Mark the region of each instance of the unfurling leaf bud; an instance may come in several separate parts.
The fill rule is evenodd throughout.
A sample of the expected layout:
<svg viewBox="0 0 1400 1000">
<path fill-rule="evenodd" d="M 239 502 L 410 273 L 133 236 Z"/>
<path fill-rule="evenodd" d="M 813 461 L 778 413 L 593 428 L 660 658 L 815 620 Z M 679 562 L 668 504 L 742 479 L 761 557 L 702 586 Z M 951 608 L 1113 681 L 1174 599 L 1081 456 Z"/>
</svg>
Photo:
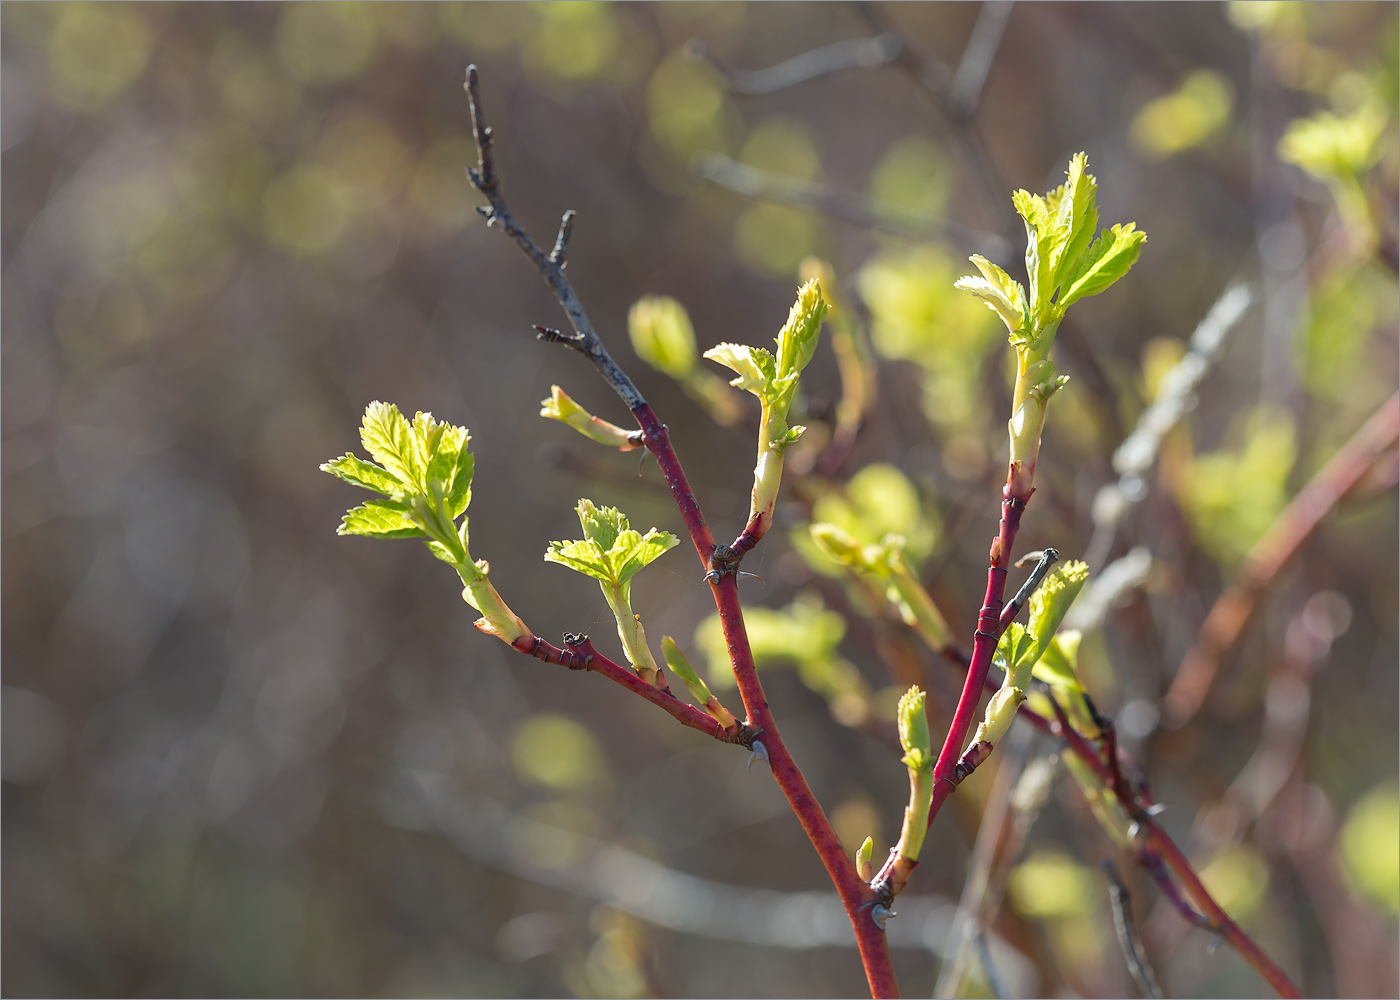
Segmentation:
<svg viewBox="0 0 1400 1000">
<path fill-rule="evenodd" d="M 934 763 L 927 717 L 925 710 L 926 693 L 916 686 L 912 686 L 899 700 L 897 712 L 897 720 L 900 743 L 905 753 L 903 760 L 910 769 L 920 771 L 931 769 Z"/>
<path fill-rule="evenodd" d="M 563 422 L 591 440 L 626 451 L 641 447 L 635 433 L 590 414 L 558 386 L 554 384 L 551 388 L 551 397 L 542 401 L 540 416 Z"/>
<path fill-rule="evenodd" d="M 867 836 L 855 854 L 855 863 L 858 875 L 862 880 L 868 883 L 874 876 L 875 872 L 873 861 L 873 838 Z"/>
</svg>

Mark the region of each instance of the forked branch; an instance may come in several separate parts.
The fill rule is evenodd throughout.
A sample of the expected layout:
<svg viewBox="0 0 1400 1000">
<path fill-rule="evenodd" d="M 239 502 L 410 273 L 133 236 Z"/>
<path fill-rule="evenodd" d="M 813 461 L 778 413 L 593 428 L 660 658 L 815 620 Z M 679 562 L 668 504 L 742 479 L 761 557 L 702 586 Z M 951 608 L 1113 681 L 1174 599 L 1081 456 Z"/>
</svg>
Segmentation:
<svg viewBox="0 0 1400 1000">
<path fill-rule="evenodd" d="M 632 382 L 603 347 L 565 273 L 564 252 L 572 224 L 573 213 L 565 213 L 553 251 L 545 254 L 516 221 L 504 201 L 494 163 L 492 132 L 483 115 L 476 67 L 467 70 L 466 84 L 478 153 L 478 167 L 468 169 L 469 179 L 490 205 L 481 209 L 489 225 L 500 225 L 539 270 L 568 316 L 574 334 L 550 332 L 546 338 L 561 342 L 587 356 L 632 411 L 648 447 L 663 472 L 710 583 L 737 683 L 746 711 L 751 746 L 762 744 L 774 776 L 837 889 L 855 934 L 872 997 L 897 997 L 899 992 L 884 931 L 871 915 L 877 896 L 859 875 L 779 733 L 757 673 L 738 598 L 737 575 L 722 559 L 731 558 L 729 546 L 717 546 L 663 425 Z M 657 698 L 661 690 L 647 685 L 651 691 L 636 690 L 689 725 L 699 722 Z M 633 688 L 629 671 L 613 663 L 621 673 L 607 672 L 614 680 Z M 551 653 L 537 637 L 530 637 L 528 654 Z M 704 731 L 713 733 L 714 721 L 696 710 L 705 720 Z M 591 662 L 606 670 L 595 651 Z"/>
</svg>

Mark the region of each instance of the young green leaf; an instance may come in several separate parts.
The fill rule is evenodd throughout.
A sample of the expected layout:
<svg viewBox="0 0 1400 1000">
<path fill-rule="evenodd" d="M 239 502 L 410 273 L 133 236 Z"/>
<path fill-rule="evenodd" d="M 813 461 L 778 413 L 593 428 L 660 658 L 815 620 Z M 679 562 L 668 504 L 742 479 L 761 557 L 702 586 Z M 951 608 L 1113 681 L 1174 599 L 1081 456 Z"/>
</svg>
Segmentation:
<svg viewBox="0 0 1400 1000">
<path fill-rule="evenodd" d="M 1067 629 L 1056 634 L 1049 645 L 1033 668 L 1033 676 L 1053 687 L 1078 693 L 1083 690 L 1077 675 L 1077 655 L 1082 635 L 1079 630 Z"/>
<path fill-rule="evenodd" d="M 1081 560 L 1070 560 L 1057 565 L 1031 596 L 1028 602 L 1028 633 L 1034 640 L 1036 657 L 1048 646 L 1051 638 L 1058 629 L 1071 605 L 1082 589 L 1088 577 L 1088 565 Z"/>
<path fill-rule="evenodd" d="M 1101 234 L 1087 250 L 1072 272 L 1067 274 L 1059 302 L 1061 311 L 1080 299 L 1098 294 L 1109 287 L 1127 272 L 1140 256 L 1142 244 L 1146 241 L 1146 234 L 1135 229 L 1133 222 L 1115 226 Z"/>
<path fill-rule="evenodd" d="M 399 498 L 410 488 L 403 481 L 383 468 L 366 462 L 351 454 L 347 454 L 320 466 L 321 470 L 327 472 L 355 485 L 374 491 L 391 498 Z"/>
<path fill-rule="evenodd" d="M 706 351 L 702 356 L 725 366 L 737 373 L 739 377 L 730 381 L 731 385 L 764 398 L 764 391 L 775 378 L 776 362 L 766 349 L 730 343 L 722 343 Z"/>
<path fill-rule="evenodd" d="M 593 415 L 583 408 L 557 385 L 552 385 L 550 398 L 541 401 L 540 416 L 566 423 L 588 439 L 625 451 L 632 450 L 640 446 L 625 429 Z"/>
<path fill-rule="evenodd" d="M 576 508 L 585 536 L 582 540 L 552 542 L 545 556 L 546 561 L 557 563 L 594 578 L 612 588 L 626 588 L 635 574 L 679 542 L 675 535 L 653 528 L 643 535 L 630 528 L 627 518 L 616 508 L 595 506 L 590 500 L 581 499 Z"/>
<path fill-rule="evenodd" d="M 973 255 L 970 259 L 982 273 L 982 278 L 964 277 L 955 282 L 955 288 L 969 291 L 983 299 L 990 309 L 999 315 L 1013 338 L 1023 329 L 1027 309 L 1026 294 L 1024 288 L 999 267 L 980 255 Z"/>
<path fill-rule="evenodd" d="M 394 404 L 373 401 L 366 408 L 361 427 L 361 442 L 374 460 L 406 484 L 423 491 L 422 466 L 417 464 L 412 430 L 408 422 Z"/>
<path fill-rule="evenodd" d="M 345 514 L 336 533 L 340 535 L 359 535 L 381 538 L 399 538 L 422 537 L 426 533 L 414 520 L 406 505 L 393 501 L 376 499 L 354 508 Z"/>
</svg>

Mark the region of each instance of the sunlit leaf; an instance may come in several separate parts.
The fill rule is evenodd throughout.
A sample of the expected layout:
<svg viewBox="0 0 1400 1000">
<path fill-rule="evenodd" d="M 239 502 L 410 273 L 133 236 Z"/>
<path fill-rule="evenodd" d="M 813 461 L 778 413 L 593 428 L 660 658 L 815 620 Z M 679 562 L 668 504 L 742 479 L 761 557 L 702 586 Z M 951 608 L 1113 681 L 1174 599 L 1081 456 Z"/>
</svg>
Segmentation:
<svg viewBox="0 0 1400 1000">
<path fill-rule="evenodd" d="M 426 534 L 413 518 L 406 505 L 389 500 L 376 499 L 354 508 L 346 513 L 337 531 L 341 535 L 361 535 L 380 538 L 398 538 L 421 537 Z"/>
</svg>

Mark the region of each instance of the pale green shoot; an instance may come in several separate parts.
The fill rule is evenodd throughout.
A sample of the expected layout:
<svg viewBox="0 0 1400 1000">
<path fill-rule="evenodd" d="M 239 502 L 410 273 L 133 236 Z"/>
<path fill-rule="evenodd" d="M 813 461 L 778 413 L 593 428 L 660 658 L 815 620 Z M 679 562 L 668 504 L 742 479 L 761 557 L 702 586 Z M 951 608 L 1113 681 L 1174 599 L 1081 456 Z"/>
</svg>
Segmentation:
<svg viewBox="0 0 1400 1000">
<path fill-rule="evenodd" d="M 719 724 L 723 729 L 731 729 L 736 723 L 736 719 L 719 701 L 712 693 L 705 682 L 697 673 L 674 639 L 669 636 L 663 636 L 662 643 L 663 656 L 668 666 L 686 685 L 692 695 Z"/>
<path fill-rule="evenodd" d="M 855 574 L 882 589 L 887 600 L 897 609 L 905 623 L 915 630 L 933 650 L 943 650 L 951 641 L 951 633 L 941 613 L 909 565 L 905 554 L 906 540 L 902 535 L 886 534 L 878 543 L 864 544 L 836 525 L 827 523 L 813 523 L 809 528 L 813 541 L 823 553 Z"/>
<path fill-rule="evenodd" d="M 1071 158 L 1065 183 L 1042 198 L 1024 190 L 1015 191 L 1012 201 L 1025 223 L 1027 234 L 1026 266 L 1030 292 L 995 264 L 976 254 L 971 259 L 982 276 L 960 278 L 955 285 L 980 297 L 1004 322 L 1017 355 L 1017 377 L 1009 426 L 1013 492 L 1018 496 L 1029 496 L 1048 400 L 1065 382 L 1049 360 L 1049 351 L 1066 309 L 1076 301 L 1103 292 L 1126 273 L 1139 256 L 1146 236 L 1131 223 L 1111 226 L 1094 237 L 1098 219 L 1095 178 L 1087 172 L 1087 155 L 1080 153 Z"/>
<path fill-rule="evenodd" d="M 762 534 L 770 523 L 780 483 L 784 453 L 801 435 L 806 428 L 800 425 L 788 427 L 787 417 L 795 396 L 800 374 L 813 356 L 822 324 L 828 308 L 818 279 L 811 279 L 802 286 L 786 323 L 777 336 L 777 356 L 764 349 L 724 342 L 705 352 L 704 357 L 726 366 L 738 375 L 729 384 L 758 396 L 762 407 L 758 446 L 758 456 L 751 499 L 750 526 Z"/>
<path fill-rule="evenodd" d="M 904 814 L 900 837 L 896 849 L 898 856 L 910 862 L 918 860 L 928 825 L 928 815 L 932 797 L 933 771 L 936 759 L 933 751 L 925 707 L 927 695 L 914 685 L 900 699 L 897 710 L 897 723 L 900 743 L 904 753 L 902 760 L 908 768 L 910 783 L 910 800 Z"/>
<path fill-rule="evenodd" d="M 532 633 L 505 604 L 488 581 L 489 565 L 485 560 L 472 560 L 468 547 L 468 521 L 465 512 L 470 502 L 474 461 L 468 449 L 470 435 L 466 428 L 438 422 L 430 413 L 417 412 L 411 424 L 394 405 L 376 401 L 368 404 L 361 424 L 361 442 L 377 465 L 348 454 L 322 465 L 321 469 L 346 481 L 382 495 L 346 512 L 337 534 L 387 538 L 422 537 L 434 555 L 453 566 L 464 584 L 463 598 L 483 615 L 476 627 L 509 643 Z"/>
<path fill-rule="evenodd" d="M 619 426 L 590 414 L 557 385 L 552 385 L 551 396 L 541 402 L 540 416 L 563 422 L 591 440 L 625 452 L 640 447 L 640 441 L 630 432 Z"/>
<path fill-rule="evenodd" d="M 638 572 L 678 543 L 676 536 L 652 527 L 644 536 L 631 528 L 628 519 L 616 508 L 595 506 L 589 499 L 581 499 L 576 508 L 585 537 L 581 540 L 552 542 L 544 558 L 596 579 L 616 619 L 619 635 L 629 662 L 644 680 L 658 686 L 665 684 L 661 673 L 647 644 L 643 628 L 630 603 L 631 580 Z"/>
</svg>

